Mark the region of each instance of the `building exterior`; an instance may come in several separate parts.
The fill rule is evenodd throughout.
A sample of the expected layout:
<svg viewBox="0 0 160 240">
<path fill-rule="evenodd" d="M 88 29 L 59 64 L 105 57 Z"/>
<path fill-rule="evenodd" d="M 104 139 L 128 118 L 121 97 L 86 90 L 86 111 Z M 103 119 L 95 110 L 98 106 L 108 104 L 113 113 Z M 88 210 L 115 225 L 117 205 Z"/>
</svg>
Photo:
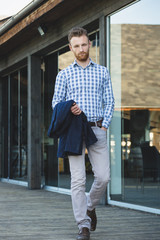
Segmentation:
<svg viewBox="0 0 160 240">
<path fill-rule="evenodd" d="M 6 21 L 10 19 L 10 17 L 5 17 L 5 19 L 2 15 L 2 18 L 0 15 L 0 26 L 4 24 Z"/>
<path fill-rule="evenodd" d="M 51 139 L 47 137 L 47 132 L 50 122 L 52 113 L 51 104 L 56 76 L 59 71 L 70 64 L 74 59 L 68 48 L 67 33 L 74 26 L 82 26 L 87 29 L 92 42 L 91 57 L 94 61 L 108 67 L 111 75 L 116 103 L 113 119 L 107 136 L 111 163 L 111 180 L 103 200 L 103 204 L 107 203 L 156 213 L 160 215 L 160 100 L 159 93 L 160 87 L 160 47 L 159 43 L 160 35 L 160 18 L 153 23 L 151 11 L 155 14 L 154 10 L 150 9 L 151 18 L 147 18 L 148 23 L 142 22 L 139 16 L 147 14 L 148 3 L 158 9 L 157 0 L 143 0 L 139 1 L 129 0 L 90 0 L 86 1 L 66 0 L 35 0 L 20 12 L 0 26 L 0 176 L 1 180 L 26 185 L 31 189 L 38 189 L 43 186 L 47 189 L 70 193 L 70 177 L 67 159 L 57 159 L 57 139 Z M 86 192 L 90 188 L 92 177 L 92 172 L 86 150 L 87 183 Z"/>
</svg>

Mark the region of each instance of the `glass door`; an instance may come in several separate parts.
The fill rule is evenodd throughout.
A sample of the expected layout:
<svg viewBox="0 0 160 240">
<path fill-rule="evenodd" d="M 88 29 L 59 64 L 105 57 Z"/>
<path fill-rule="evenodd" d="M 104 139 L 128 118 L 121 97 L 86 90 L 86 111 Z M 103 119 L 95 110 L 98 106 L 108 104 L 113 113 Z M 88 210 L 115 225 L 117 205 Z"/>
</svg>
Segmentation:
<svg viewBox="0 0 160 240">
<path fill-rule="evenodd" d="M 8 176 L 8 169 L 9 171 L 8 164 L 8 154 L 9 150 L 8 139 L 8 77 L 5 77 L 1 79 L 0 84 L 0 177 L 3 178 L 7 178 Z"/>
<path fill-rule="evenodd" d="M 50 124 L 52 113 L 52 99 L 54 91 L 54 87 L 57 74 L 60 71 L 71 64 L 74 60 L 73 53 L 69 50 L 69 46 L 67 45 L 60 50 L 45 57 L 42 66 L 42 90 L 43 88 L 42 95 L 42 133 L 43 139 L 42 137 L 43 160 L 44 180 L 46 185 L 52 186 L 65 189 L 70 189 L 70 177 L 69 162 L 67 157 L 63 159 L 64 158 L 57 158 L 57 154 L 58 140 L 47 137 L 47 132 Z M 90 55 L 93 61 L 99 63 L 99 32 L 97 31 L 89 36 L 92 44 L 90 51 Z M 86 149 L 86 156 L 85 154 L 87 177 L 87 184 L 86 191 L 89 191 L 91 185 L 93 180 L 92 169 L 88 158 L 88 154 Z"/>
<path fill-rule="evenodd" d="M 58 141 L 57 139 L 49 138 L 47 135 L 48 129 L 51 121 L 52 113 L 52 99 L 54 90 L 54 86 L 56 77 L 58 70 L 58 57 L 57 53 L 54 53 L 50 55 L 45 57 L 44 59 L 41 67 L 42 71 L 42 98 L 41 96 L 42 101 L 41 106 L 42 104 L 42 149 L 43 161 L 42 165 L 43 171 L 43 183 L 46 185 L 51 186 L 58 187 L 58 166 L 57 151 Z"/>
<path fill-rule="evenodd" d="M 160 116 L 160 64 L 160 47 L 159 43 L 160 35 L 160 17 L 158 11 L 160 4 L 157 0 L 142 0 L 117 13 L 113 14 L 110 18 L 110 69 L 116 105 L 113 119 L 110 128 L 111 183 L 110 186 L 110 198 L 113 200 L 136 204 L 154 208 L 160 208 Z"/>
<path fill-rule="evenodd" d="M 27 181 L 27 68 L 24 68 L 10 75 L 10 106 L 9 110 L 10 120 L 9 124 L 10 126 L 10 133 L 8 137 L 9 137 L 10 141 L 10 167 L 9 178 L 12 179 L 17 179 Z"/>
</svg>

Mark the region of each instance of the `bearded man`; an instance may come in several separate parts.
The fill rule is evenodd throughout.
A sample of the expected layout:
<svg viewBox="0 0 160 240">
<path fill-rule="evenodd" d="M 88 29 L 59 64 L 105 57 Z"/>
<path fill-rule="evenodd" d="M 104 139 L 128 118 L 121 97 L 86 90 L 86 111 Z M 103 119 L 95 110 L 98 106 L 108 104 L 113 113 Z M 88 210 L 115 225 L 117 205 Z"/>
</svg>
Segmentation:
<svg viewBox="0 0 160 240">
<path fill-rule="evenodd" d="M 75 57 L 75 61 L 71 65 L 59 72 L 56 79 L 54 95 L 52 101 L 52 108 L 54 109 L 55 105 L 63 101 L 74 100 L 75 104 L 71 108 L 72 114 L 79 116 L 82 112 L 86 115 L 88 123 L 89 123 L 97 139 L 97 142 L 87 148 L 88 154 L 94 176 L 94 181 L 88 195 L 85 194 L 86 175 L 85 162 L 85 141 L 83 145 L 82 155 L 68 155 L 71 175 L 71 192 L 73 211 L 79 230 L 76 240 L 90 240 L 90 231 L 94 231 L 96 228 L 97 220 L 95 208 L 99 202 L 106 189 L 107 184 L 110 179 L 110 168 L 106 136 L 107 130 L 110 124 L 114 109 L 114 100 L 110 76 L 107 68 L 97 64 L 92 61 L 89 56 L 89 52 L 91 45 L 87 32 L 84 28 L 76 27 L 71 29 L 68 35 L 69 46 Z"/>
</svg>

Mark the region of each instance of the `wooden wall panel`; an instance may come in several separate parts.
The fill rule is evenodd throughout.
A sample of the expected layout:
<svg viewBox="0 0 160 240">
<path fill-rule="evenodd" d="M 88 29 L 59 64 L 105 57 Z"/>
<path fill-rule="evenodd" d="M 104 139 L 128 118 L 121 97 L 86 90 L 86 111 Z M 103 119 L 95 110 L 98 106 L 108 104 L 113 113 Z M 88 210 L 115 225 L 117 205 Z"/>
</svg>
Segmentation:
<svg viewBox="0 0 160 240">
<path fill-rule="evenodd" d="M 66 38 L 65 43 L 67 43 L 67 38 L 66 37 L 69 29 L 76 25 L 80 26 L 84 26 L 90 23 L 95 21 L 95 20 L 105 16 L 108 14 L 133 1 L 129 0 L 102 0 L 101 1 L 95 0 L 91 1 L 87 1 L 87 4 L 84 4 L 80 7 L 71 12 L 66 8 L 66 15 L 64 12 L 64 16 L 57 20 L 48 23 L 48 30 L 45 36 L 41 37 L 37 32 L 37 28 L 33 29 L 33 37 L 29 40 L 25 41 L 24 35 L 23 38 L 23 42 L 20 43 L 18 47 L 14 48 L 7 56 L 2 56 L 0 59 L 0 71 L 9 67 L 23 59 L 27 58 L 28 54 L 31 55 L 36 54 L 42 56 L 57 48 L 57 42 L 61 43 L 61 39 Z M 28 33 L 30 30 L 28 28 Z"/>
</svg>

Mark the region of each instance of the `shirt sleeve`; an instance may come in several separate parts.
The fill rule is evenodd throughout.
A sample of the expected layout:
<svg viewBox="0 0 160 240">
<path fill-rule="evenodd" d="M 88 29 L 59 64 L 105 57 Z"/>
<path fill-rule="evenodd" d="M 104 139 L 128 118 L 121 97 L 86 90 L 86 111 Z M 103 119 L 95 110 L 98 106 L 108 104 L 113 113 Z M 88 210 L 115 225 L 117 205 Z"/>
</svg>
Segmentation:
<svg viewBox="0 0 160 240">
<path fill-rule="evenodd" d="M 55 105 L 60 102 L 65 101 L 66 95 L 66 79 L 64 71 L 63 70 L 59 72 L 56 78 L 55 86 L 54 90 L 54 94 L 52 100 L 52 109 L 54 109 Z"/>
<path fill-rule="evenodd" d="M 108 128 L 110 124 L 113 114 L 114 110 L 114 105 L 115 103 L 113 93 L 111 80 L 110 75 L 107 69 L 106 68 L 105 80 L 104 78 L 103 93 L 103 101 L 104 115 L 102 125 L 103 127 Z"/>
</svg>

